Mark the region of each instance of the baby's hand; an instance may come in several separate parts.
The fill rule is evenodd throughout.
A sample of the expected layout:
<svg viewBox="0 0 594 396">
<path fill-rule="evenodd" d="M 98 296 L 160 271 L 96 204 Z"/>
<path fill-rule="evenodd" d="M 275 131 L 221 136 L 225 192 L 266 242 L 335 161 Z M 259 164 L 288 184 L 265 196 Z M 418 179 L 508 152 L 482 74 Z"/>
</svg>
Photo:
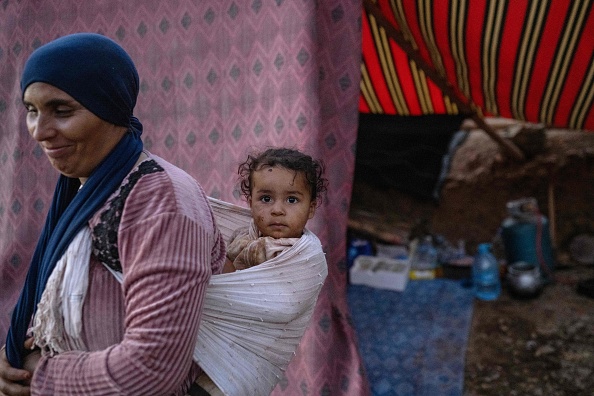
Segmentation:
<svg viewBox="0 0 594 396">
<path fill-rule="evenodd" d="M 234 239 L 227 247 L 227 258 L 233 263 L 237 257 L 245 248 L 252 240 L 248 235 L 243 235 L 245 236 L 240 236 Z"/>
<path fill-rule="evenodd" d="M 252 267 L 262 263 L 262 262 L 266 261 L 266 243 L 265 238 L 260 238 L 251 241 L 240 253 L 233 262 L 234 267 L 238 270 Z"/>
<path fill-rule="evenodd" d="M 240 253 L 251 240 L 249 236 L 249 227 L 245 226 L 236 229 L 231 236 L 230 241 L 227 246 L 227 257 L 232 263 Z"/>
</svg>

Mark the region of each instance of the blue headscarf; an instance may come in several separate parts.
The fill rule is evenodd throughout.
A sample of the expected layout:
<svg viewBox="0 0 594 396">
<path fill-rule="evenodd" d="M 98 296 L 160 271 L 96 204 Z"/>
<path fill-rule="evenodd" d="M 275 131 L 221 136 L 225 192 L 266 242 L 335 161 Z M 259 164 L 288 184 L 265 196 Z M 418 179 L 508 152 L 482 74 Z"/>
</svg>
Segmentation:
<svg viewBox="0 0 594 396">
<path fill-rule="evenodd" d="M 64 91 L 101 119 L 116 125 L 128 127 L 128 131 L 116 146 L 93 171 L 81 189 L 79 180 L 60 175 L 46 221 L 35 250 L 23 288 L 13 313 L 6 343 L 7 358 L 13 367 L 21 368 L 23 363 L 25 337 L 32 317 L 54 267 L 74 237 L 119 186 L 136 162 L 143 148 L 141 138 L 142 124 L 132 115 L 139 89 L 139 77 L 133 62 L 127 53 L 114 41 L 99 34 L 87 33 L 78 33 L 59 38 L 35 50 L 28 59 L 21 80 L 21 88 L 23 95 L 27 87 L 34 82 L 44 82 Z"/>
</svg>

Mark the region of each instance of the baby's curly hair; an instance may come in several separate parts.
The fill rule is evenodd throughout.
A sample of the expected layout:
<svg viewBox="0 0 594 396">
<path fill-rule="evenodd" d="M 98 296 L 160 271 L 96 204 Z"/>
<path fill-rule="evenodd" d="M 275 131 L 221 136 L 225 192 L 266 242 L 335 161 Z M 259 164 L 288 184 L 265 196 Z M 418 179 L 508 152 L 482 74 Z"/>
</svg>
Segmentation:
<svg viewBox="0 0 594 396">
<path fill-rule="evenodd" d="M 316 202 L 317 207 L 321 204 L 323 195 L 327 192 L 328 180 L 323 176 L 324 170 L 324 163 L 320 160 L 314 160 L 312 157 L 297 150 L 288 148 L 270 148 L 262 152 L 253 155 L 249 154 L 247 160 L 239 165 L 238 172 L 240 180 L 240 188 L 243 195 L 247 200 L 251 195 L 251 178 L 252 172 L 260 169 L 264 166 L 279 166 L 297 172 L 302 172 L 305 177 L 311 193 L 311 200 Z"/>
</svg>

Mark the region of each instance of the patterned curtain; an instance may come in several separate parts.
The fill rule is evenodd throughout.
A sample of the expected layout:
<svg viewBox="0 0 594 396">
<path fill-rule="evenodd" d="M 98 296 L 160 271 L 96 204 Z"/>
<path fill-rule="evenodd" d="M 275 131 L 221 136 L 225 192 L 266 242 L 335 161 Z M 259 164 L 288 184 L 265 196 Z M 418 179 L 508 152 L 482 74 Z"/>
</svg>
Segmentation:
<svg viewBox="0 0 594 396">
<path fill-rule="evenodd" d="M 312 322 L 286 374 L 275 390 L 274 394 L 367 394 L 368 390 L 346 301 L 345 236 L 354 167 L 354 149 L 358 119 L 361 47 L 361 2 L 344 0 L 314 1 L 223 0 L 219 1 L 115 1 L 6 0 L 0 5 L 0 338 L 5 339 L 11 310 L 17 298 L 58 177 L 42 152 L 27 134 L 20 97 L 19 78 L 25 61 L 33 49 L 55 38 L 69 33 L 87 31 L 101 33 L 114 39 L 124 47 L 135 61 L 141 78 L 140 94 L 135 114 L 143 123 L 145 147 L 191 173 L 212 197 L 243 205 L 237 185 L 237 166 L 250 150 L 275 145 L 297 147 L 325 160 L 330 186 L 329 196 L 308 226 L 322 239 L 329 265 L 329 276 L 321 294 Z"/>
</svg>

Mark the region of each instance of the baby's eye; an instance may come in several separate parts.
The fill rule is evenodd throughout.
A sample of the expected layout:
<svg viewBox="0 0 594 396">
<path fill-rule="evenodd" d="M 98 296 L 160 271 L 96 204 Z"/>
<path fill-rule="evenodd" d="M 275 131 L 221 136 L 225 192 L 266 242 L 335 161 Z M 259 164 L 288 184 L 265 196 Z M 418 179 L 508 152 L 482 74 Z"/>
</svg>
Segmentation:
<svg viewBox="0 0 594 396">
<path fill-rule="evenodd" d="M 298 198 L 296 197 L 288 197 L 287 200 L 287 202 L 293 204 L 299 202 Z"/>
</svg>

